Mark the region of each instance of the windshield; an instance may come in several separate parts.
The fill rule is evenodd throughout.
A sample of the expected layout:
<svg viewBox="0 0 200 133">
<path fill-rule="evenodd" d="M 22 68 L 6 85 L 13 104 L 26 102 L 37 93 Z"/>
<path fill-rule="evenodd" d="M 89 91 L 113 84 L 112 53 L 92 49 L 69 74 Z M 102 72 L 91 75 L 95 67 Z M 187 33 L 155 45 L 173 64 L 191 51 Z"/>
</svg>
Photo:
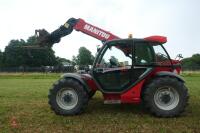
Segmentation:
<svg viewBox="0 0 200 133">
<path fill-rule="evenodd" d="M 132 44 L 126 43 L 120 44 L 122 43 L 118 44 L 120 43 L 115 43 L 115 44 L 107 46 L 101 53 L 99 57 L 99 59 L 95 65 L 95 67 L 102 68 L 107 68 L 120 67 L 131 66 L 132 64 Z"/>
<path fill-rule="evenodd" d="M 155 56 L 155 61 L 157 65 L 171 65 L 171 61 L 170 61 L 169 57 L 164 49 L 165 48 L 161 45 L 154 45 L 153 48 L 154 48 Z"/>
</svg>

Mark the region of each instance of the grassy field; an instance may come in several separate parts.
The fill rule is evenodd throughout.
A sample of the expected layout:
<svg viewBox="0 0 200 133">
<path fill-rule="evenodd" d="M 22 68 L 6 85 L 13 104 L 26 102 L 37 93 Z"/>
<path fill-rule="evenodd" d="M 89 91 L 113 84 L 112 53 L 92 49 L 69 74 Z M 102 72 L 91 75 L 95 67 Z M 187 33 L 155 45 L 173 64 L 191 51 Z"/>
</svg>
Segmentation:
<svg viewBox="0 0 200 133">
<path fill-rule="evenodd" d="M 76 116 L 71 116 L 65 117 L 56 115 L 50 110 L 47 97 L 49 89 L 53 82 L 59 78 L 60 74 L 4 74 L 0 74 L 0 133 L 19 132 L 68 132 L 95 132 L 93 133 L 102 132 L 110 132 L 114 133 L 119 132 L 123 133 L 127 132 L 160 133 L 200 133 L 200 73 L 194 73 L 196 74 L 189 73 L 183 74 L 187 84 L 186 84 L 189 89 L 190 96 L 189 105 L 181 117 L 175 118 L 157 118 L 152 116 L 147 112 L 143 110 L 141 106 L 131 105 L 104 105 L 101 94 L 97 93 L 94 98 L 90 101 L 86 110 L 83 114 Z"/>
</svg>

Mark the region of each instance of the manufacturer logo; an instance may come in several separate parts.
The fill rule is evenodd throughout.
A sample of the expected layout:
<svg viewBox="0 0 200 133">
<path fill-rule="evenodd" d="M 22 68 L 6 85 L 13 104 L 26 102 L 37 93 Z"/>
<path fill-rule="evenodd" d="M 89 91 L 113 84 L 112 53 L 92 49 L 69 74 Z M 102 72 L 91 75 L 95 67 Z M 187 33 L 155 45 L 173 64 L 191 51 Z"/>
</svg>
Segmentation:
<svg viewBox="0 0 200 133">
<path fill-rule="evenodd" d="M 105 32 L 98 29 L 90 25 L 86 24 L 84 27 L 84 29 L 93 33 L 97 35 L 106 39 L 108 39 L 110 36 L 110 34 L 105 33 Z"/>
</svg>

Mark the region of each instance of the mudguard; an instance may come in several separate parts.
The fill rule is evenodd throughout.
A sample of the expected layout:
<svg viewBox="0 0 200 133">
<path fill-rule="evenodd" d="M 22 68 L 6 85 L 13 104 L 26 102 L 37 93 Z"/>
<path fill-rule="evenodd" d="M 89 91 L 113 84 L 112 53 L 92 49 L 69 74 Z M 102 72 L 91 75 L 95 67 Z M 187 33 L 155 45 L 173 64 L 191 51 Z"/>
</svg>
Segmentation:
<svg viewBox="0 0 200 133">
<path fill-rule="evenodd" d="M 179 75 L 175 73 L 171 72 L 163 71 L 156 73 L 156 76 L 167 76 L 174 77 L 181 81 L 181 82 L 185 82 L 183 78 Z"/>
<path fill-rule="evenodd" d="M 84 88 L 88 93 L 92 91 L 91 90 L 90 88 L 84 80 L 82 79 L 80 74 L 74 73 L 66 73 L 62 75 L 61 78 L 72 78 L 80 82 L 84 87 Z"/>
</svg>

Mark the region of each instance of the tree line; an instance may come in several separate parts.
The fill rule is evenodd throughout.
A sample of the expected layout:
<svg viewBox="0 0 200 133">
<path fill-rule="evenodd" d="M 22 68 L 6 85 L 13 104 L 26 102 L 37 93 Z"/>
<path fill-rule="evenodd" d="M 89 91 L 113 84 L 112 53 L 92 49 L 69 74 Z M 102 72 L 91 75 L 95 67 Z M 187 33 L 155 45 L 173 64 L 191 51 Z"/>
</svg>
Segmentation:
<svg viewBox="0 0 200 133">
<path fill-rule="evenodd" d="M 74 55 L 71 60 L 63 58 L 57 57 L 55 56 L 55 52 L 51 49 L 53 48 L 35 49 L 28 48 L 25 46 L 35 46 L 36 41 L 36 37 L 34 36 L 30 36 L 26 41 L 22 39 L 16 40 L 11 40 L 7 46 L 6 45 L 5 49 L 3 53 L 0 49 L 0 67 L 22 67 L 20 66 L 27 67 L 32 67 L 53 66 L 58 66 L 62 65 L 63 62 L 66 62 L 74 66 L 76 65 L 84 67 L 87 66 L 92 65 L 94 60 L 94 56 L 92 54 L 88 49 L 84 47 L 80 47 L 79 50 L 78 55 Z M 183 68 L 187 68 L 196 67 L 200 70 L 200 54 L 198 53 L 197 53 L 188 58 L 185 58 L 181 60 Z"/>
<path fill-rule="evenodd" d="M 63 62 L 68 63 L 72 65 L 90 65 L 93 63 L 94 57 L 89 50 L 84 47 L 80 47 L 79 49 L 79 53 L 77 56 L 73 56 L 72 59 L 72 60 L 67 59 L 58 57 L 55 56 L 55 52 L 51 49 L 53 48 L 46 48 L 40 49 L 28 47 L 26 46 L 35 46 L 36 41 L 36 37 L 34 36 L 30 36 L 26 41 L 22 39 L 18 40 L 11 40 L 7 46 L 6 45 L 5 49 L 3 53 L 0 49 L 0 67 L 22 67 L 20 66 L 27 67 L 33 67 L 52 66 L 57 66 L 62 65 Z"/>
<path fill-rule="evenodd" d="M 198 52 L 197 54 L 193 54 L 192 57 L 185 58 L 181 60 L 182 64 L 182 67 L 186 69 L 191 69 L 189 68 L 194 69 L 200 70 L 200 55 Z"/>
<path fill-rule="evenodd" d="M 39 49 L 32 49 L 25 46 L 34 46 L 36 39 L 33 35 L 26 40 L 26 41 L 22 39 L 18 40 L 11 40 L 7 46 L 5 47 L 5 51 L 3 52 L 1 52 L 0 59 L 1 64 L 0 65 L 4 67 L 16 67 L 21 66 L 36 67 L 51 65 L 55 65 L 59 62 L 57 62 L 57 58 L 55 57 L 54 52 L 51 48 Z"/>
</svg>

